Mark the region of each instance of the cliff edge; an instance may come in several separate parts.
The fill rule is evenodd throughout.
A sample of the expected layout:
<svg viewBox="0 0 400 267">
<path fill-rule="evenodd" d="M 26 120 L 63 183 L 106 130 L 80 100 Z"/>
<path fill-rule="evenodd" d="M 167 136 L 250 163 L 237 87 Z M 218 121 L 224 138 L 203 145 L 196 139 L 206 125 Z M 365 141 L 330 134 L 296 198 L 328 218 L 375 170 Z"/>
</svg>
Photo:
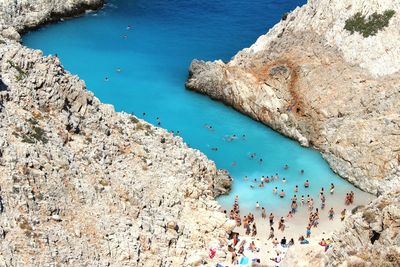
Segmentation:
<svg viewBox="0 0 400 267">
<path fill-rule="evenodd" d="M 400 2 L 388 0 L 343 1 L 310 0 L 307 4 L 284 16 L 281 21 L 266 34 L 262 36 L 249 48 L 242 50 L 228 64 L 221 61 L 207 62 L 195 60 L 191 63 L 187 88 L 208 95 L 214 99 L 220 100 L 255 119 L 286 135 L 299 141 L 302 145 L 314 147 L 319 150 L 335 172 L 361 188 L 373 193 L 384 192 L 400 185 L 400 35 L 398 25 L 400 25 Z"/>
<path fill-rule="evenodd" d="M 319 150 L 335 172 L 361 188 L 381 196 L 368 206 L 355 208 L 344 227 L 333 235 L 334 245 L 327 253 L 315 253 L 322 250 L 301 246 L 290 250 L 280 266 L 400 266 L 399 216 L 400 160 L 400 42 L 400 2 L 388 0 L 333 1 L 323 0 L 309 0 L 307 4 L 282 17 L 281 21 L 266 34 L 262 36 L 250 47 L 242 50 L 227 63 L 221 61 L 207 62 L 195 60 L 191 64 L 186 87 L 232 106 L 239 111 L 298 141 L 305 146 L 311 146 Z"/>
<path fill-rule="evenodd" d="M 116 113 L 112 106 L 103 104 L 87 90 L 83 81 L 64 70 L 58 58 L 53 56 L 44 57 L 40 51 L 27 48 L 18 43 L 19 33 L 64 16 L 77 15 L 83 12 L 85 8 L 97 8 L 103 2 L 94 0 L 70 1 L 17 1 L 0 2 L 0 133 L 0 266 L 186 266 L 199 264 L 208 257 L 208 249 L 225 244 L 226 231 L 231 230 L 231 224 L 214 198 L 230 190 L 231 180 L 227 173 L 221 171 L 199 151 L 189 148 L 182 139 L 126 113 Z M 224 259 L 225 254 L 219 251 L 214 260 Z"/>
</svg>

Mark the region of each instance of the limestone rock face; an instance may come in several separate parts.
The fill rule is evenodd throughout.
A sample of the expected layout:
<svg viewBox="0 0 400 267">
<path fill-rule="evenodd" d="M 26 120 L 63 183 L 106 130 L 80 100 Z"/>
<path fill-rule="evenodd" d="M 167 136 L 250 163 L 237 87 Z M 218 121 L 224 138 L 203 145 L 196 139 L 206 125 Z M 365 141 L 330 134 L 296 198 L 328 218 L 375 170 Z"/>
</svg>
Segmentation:
<svg viewBox="0 0 400 267">
<path fill-rule="evenodd" d="M 281 265 L 282 266 L 313 266 L 317 267 L 332 266 L 340 266 L 344 267 L 351 266 L 400 266 L 400 191 L 397 189 L 376 199 L 365 207 L 357 207 L 352 211 L 352 215 L 347 218 L 343 227 L 332 236 L 333 246 L 324 253 L 324 248 L 317 244 L 313 245 L 297 245 L 289 249 Z"/>
<path fill-rule="evenodd" d="M 296 9 L 267 33 L 259 38 L 252 46 L 241 51 L 229 62 L 225 64 L 221 61 L 209 62 L 194 60 L 191 65 L 186 85 L 188 89 L 197 91 L 228 104 L 240 111 L 284 134 L 299 141 L 302 145 L 315 147 L 320 151 L 334 171 L 363 189 L 374 193 L 383 192 L 400 185 L 400 36 L 398 25 L 400 25 L 400 2 L 388 0 L 343 1 L 311 0 L 305 6 Z M 390 20 L 388 26 L 379 31 L 376 35 L 365 38 L 357 32 L 353 34 L 344 29 L 345 21 L 358 12 L 368 15 L 384 12 L 386 10 L 395 10 L 395 14 Z"/>
<path fill-rule="evenodd" d="M 43 24 L 57 20 L 64 17 L 74 16 L 84 12 L 89 9 L 96 9 L 102 6 L 105 0 L 45 0 L 47 1 L 39 0 L 0 0 L 0 27 L 4 27 L 6 25 L 10 27 L 14 27 L 17 31 L 25 30 L 35 28 Z"/>
<path fill-rule="evenodd" d="M 328 252 L 331 265 L 354 266 L 400 266 L 400 190 L 395 190 L 379 198 L 367 206 L 359 209 L 356 214 L 348 218 L 345 223 L 345 229 L 339 232 L 334 235 L 335 245 L 332 251 Z"/>
<path fill-rule="evenodd" d="M 189 148 L 180 137 L 173 136 L 165 130 L 155 127 L 129 114 L 115 112 L 112 106 L 103 104 L 87 89 L 83 81 L 64 70 L 57 57 L 44 57 L 40 51 L 29 49 L 16 42 L 18 32 L 34 27 L 53 19 L 54 14 L 62 16 L 80 13 L 83 7 L 94 7 L 103 1 L 92 0 L 71 1 L 0 1 L 0 12 L 2 35 L 0 43 L 0 260 L 0 266 L 192 266 L 200 264 L 208 258 L 208 248 L 226 245 L 226 231 L 231 230 L 231 224 L 214 198 L 230 191 L 231 179 L 226 172 L 220 170 L 199 151 Z"/>
</svg>

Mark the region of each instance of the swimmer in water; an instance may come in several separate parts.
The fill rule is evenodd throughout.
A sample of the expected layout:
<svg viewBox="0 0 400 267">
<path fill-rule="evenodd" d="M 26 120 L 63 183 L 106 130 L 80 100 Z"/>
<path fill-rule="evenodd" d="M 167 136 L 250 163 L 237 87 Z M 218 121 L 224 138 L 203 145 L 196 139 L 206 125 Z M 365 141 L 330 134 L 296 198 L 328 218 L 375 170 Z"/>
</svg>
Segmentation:
<svg viewBox="0 0 400 267">
<path fill-rule="evenodd" d="M 204 128 L 206 128 L 210 131 L 213 131 L 213 127 L 210 125 L 206 124 L 205 123 Z"/>
<path fill-rule="evenodd" d="M 260 166 L 263 162 L 263 159 L 261 157 L 259 160 L 259 161 Z"/>
<path fill-rule="evenodd" d="M 144 112 L 143 111 L 142 116 L 146 116 L 146 113 Z"/>
<path fill-rule="evenodd" d="M 286 183 L 286 179 L 287 178 L 283 177 L 282 182 L 285 183 Z"/>
<path fill-rule="evenodd" d="M 273 190 L 273 194 L 277 194 L 277 193 L 278 190 L 276 186 Z"/>
<path fill-rule="evenodd" d="M 298 190 L 298 185 L 296 185 L 295 188 L 294 192 L 297 193 L 299 189 Z"/>
<path fill-rule="evenodd" d="M 218 148 L 216 147 L 212 147 L 211 150 L 214 151 L 218 151 Z"/>
<path fill-rule="evenodd" d="M 246 176 L 242 179 L 245 181 L 248 181 L 249 180 L 248 176 Z"/>
<path fill-rule="evenodd" d="M 119 73 L 123 71 L 122 70 L 121 68 L 117 68 L 116 71 L 117 72 Z"/>
<path fill-rule="evenodd" d="M 284 198 L 285 195 L 284 190 L 281 190 L 280 195 L 279 193 L 280 197 L 280 198 Z"/>
<path fill-rule="evenodd" d="M 301 172 L 299 173 L 303 175 L 304 174 L 304 170 L 302 168 L 300 171 Z"/>
<path fill-rule="evenodd" d="M 307 188 L 311 185 L 310 184 L 308 180 L 306 180 L 305 184 L 304 182 L 304 187 Z"/>
<path fill-rule="evenodd" d="M 105 76 L 104 81 L 108 82 L 110 80 L 108 79 L 110 78 L 106 77 Z"/>
<path fill-rule="evenodd" d="M 242 140 L 246 140 L 246 135 L 244 133 L 242 136 Z"/>
<path fill-rule="evenodd" d="M 289 169 L 289 166 L 286 164 L 285 163 L 284 169 L 287 170 Z"/>
</svg>

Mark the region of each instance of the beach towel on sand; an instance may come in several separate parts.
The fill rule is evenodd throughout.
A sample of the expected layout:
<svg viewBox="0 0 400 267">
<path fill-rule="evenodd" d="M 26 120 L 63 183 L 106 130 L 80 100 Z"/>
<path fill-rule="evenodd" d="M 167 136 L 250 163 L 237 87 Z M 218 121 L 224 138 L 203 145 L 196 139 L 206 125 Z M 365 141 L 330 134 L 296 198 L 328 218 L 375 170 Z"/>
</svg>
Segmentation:
<svg viewBox="0 0 400 267">
<path fill-rule="evenodd" d="M 240 265 L 245 265 L 249 264 L 249 258 L 246 257 L 242 257 L 240 261 Z"/>
</svg>

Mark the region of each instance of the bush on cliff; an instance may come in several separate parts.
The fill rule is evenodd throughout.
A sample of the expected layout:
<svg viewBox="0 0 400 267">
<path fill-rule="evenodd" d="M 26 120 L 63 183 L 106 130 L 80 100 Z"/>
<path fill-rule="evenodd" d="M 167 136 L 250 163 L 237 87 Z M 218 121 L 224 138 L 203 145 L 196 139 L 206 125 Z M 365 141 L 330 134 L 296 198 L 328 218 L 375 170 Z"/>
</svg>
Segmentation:
<svg viewBox="0 0 400 267">
<path fill-rule="evenodd" d="M 362 37 L 367 37 L 375 35 L 379 32 L 378 31 L 388 26 L 390 19 L 394 16 L 395 12 L 394 10 L 387 10 L 382 14 L 374 13 L 367 17 L 359 12 L 354 15 L 350 18 L 346 20 L 344 29 L 350 31 L 352 35 L 354 32 L 358 32 L 364 36 Z"/>
</svg>

